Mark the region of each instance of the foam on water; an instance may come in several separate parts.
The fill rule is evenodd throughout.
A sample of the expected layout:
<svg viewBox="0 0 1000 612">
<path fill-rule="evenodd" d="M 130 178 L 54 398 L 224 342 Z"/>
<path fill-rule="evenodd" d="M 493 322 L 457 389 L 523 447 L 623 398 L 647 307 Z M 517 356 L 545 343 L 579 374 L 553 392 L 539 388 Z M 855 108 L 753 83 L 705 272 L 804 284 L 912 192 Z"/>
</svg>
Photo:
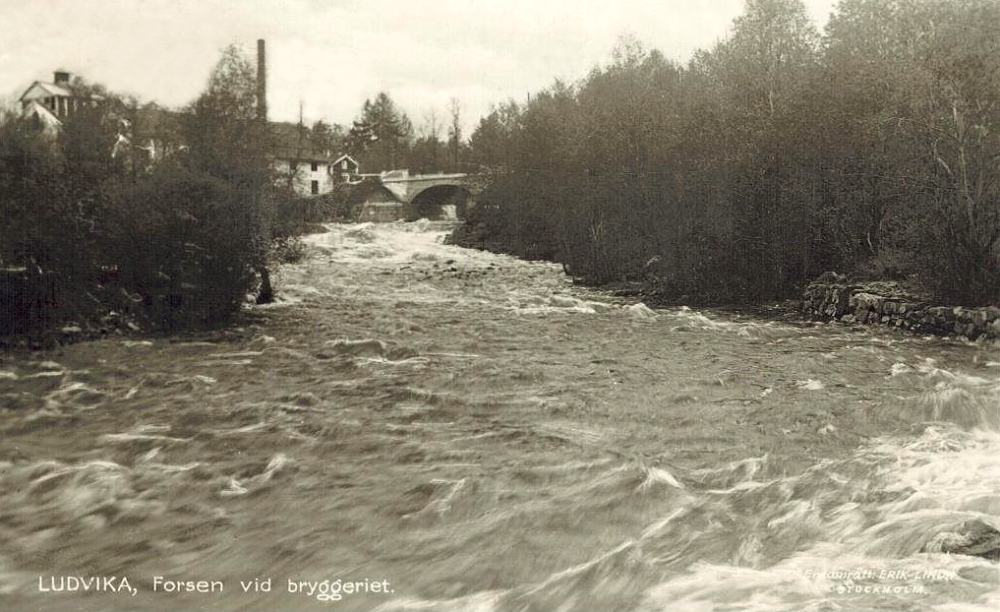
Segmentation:
<svg viewBox="0 0 1000 612">
<path fill-rule="evenodd" d="M 748 610 L 780 611 L 813 610 L 898 610 L 918 602 L 930 609 L 948 610 L 956 598 L 966 602 L 964 610 L 990 610 L 999 602 L 997 565 L 977 557 L 936 553 L 933 546 L 939 535 L 959 530 L 963 522 L 975 517 L 1000 526 L 1000 469 L 994 459 L 1000 447 L 997 434 L 931 427 L 902 446 L 892 439 L 880 440 L 843 462 L 822 462 L 798 476 L 759 481 L 753 478 L 766 466 L 766 457 L 686 475 L 691 487 L 661 468 L 646 470 L 642 484 L 628 493 L 621 491 L 618 503 L 627 504 L 629 496 L 646 491 L 655 481 L 675 490 L 687 490 L 675 508 L 651 523 L 637 536 L 581 564 L 558 571 L 533 583 L 501 591 L 486 591 L 451 600 L 394 600 L 378 610 L 505 610 L 587 610 L 631 601 L 623 609 L 648 610 Z M 464 482 L 441 483 L 442 491 L 420 514 L 445 512 Z M 625 483 L 632 478 L 629 470 L 611 469 L 594 479 L 590 496 L 608 494 L 608 477 Z M 939 450 L 942 436 L 955 445 L 943 457 Z M 734 476 L 740 479 L 726 490 L 699 487 L 731 483 Z"/>
<path fill-rule="evenodd" d="M 682 493 L 676 504 L 637 535 L 584 563 L 558 571 L 538 582 L 501 591 L 487 591 L 452 600 L 399 600 L 383 605 L 379 610 L 458 610 L 473 605 L 485 610 L 584 610 L 605 604 L 638 610 L 898 610 L 918 605 L 933 610 L 993 610 L 1000 602 L 1000 577 L 995 562 L 973 556 L 946 553 L 949 545 L 968 543 L 968 526 L 974 523 L 1000 529 L 1000 432 L 988 413 L 998 410 L 997 380 L 926 366 L 892 368 L 894 376 L 915 375 L 936 392 L 961 391 L 982 418 L 968 419 L 954 413 L 918 426 L 917 434 L 876 438 L 844 460 L 823 460 L 799 475 L 770 477 L 781 469 L 766 456 L 746 459 L 715 468 L 676 473 L 660 468 L 644 469 L 642 483 L 631 493 L 647 491 L 655 482 Z M 590 497 L 608 490 L 601 480 L 630 478 L 629 471 L 613 467 L 592 479 Z M 627 504 L 629 494 L 621 493 L 620 503 Z"/>
</svg>

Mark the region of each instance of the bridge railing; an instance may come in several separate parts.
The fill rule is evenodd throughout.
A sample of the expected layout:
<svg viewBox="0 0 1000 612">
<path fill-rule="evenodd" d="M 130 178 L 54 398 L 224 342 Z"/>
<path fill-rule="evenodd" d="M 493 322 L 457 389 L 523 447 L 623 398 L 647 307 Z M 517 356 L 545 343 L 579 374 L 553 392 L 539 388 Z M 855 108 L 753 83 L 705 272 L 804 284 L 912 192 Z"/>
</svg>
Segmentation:
<svg viewBox="0 0 1000 612">
<path fill-rule="evenodd" d="M 463 178 L 469 175 L 466 173 L 452 173 L 443 172 L 439 173 L 417 174 L 404 174 L 382 173 L 381 180 L 385 182 L 428 180 L 456 178 Z"/>
</svg>

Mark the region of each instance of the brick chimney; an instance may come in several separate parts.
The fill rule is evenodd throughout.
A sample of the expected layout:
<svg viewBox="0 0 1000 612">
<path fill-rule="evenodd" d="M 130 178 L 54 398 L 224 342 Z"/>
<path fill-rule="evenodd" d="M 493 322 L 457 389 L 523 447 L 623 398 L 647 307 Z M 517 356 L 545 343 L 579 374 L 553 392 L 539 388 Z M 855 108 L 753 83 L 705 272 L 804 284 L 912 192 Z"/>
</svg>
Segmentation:
<svg viewBox="0 0 1000 612">
<path fill-rule="evenodd" d="M 267 100 L 265 43 L 264 39 L 258 39 L 257 44 L 257 117 L 262 121 L 267 121 Z"/>
</svg>

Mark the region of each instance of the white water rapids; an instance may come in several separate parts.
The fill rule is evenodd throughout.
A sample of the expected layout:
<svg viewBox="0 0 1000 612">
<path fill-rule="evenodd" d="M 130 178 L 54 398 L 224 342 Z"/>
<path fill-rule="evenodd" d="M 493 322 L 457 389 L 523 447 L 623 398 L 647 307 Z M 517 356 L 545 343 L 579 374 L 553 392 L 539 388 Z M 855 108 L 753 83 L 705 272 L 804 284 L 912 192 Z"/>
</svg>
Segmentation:
<svg viewBox="0 0 1000 612">
<path fill-rule="evenodd" d="M 1000 351 L 996 345 L 829 324 L 795 324 L 690 308 L 657 311 L 572 285 L 559 267 L 443 245 L 444 224 L 333 225 L 328 233 L 307 237 L 307 258 L 278 272 L 279 303 L 251 310 L 237 327 L 178 338 L 110 339 L 65 347 L 55 354 L 7 354 L 0 358 L 0 610 L 327 610 L 434 611 L 993 610 L 1000 608 L 998 561 L 948 551 L 974 521 L 1000 528 Z M 61 576 L 127 576 L 136 595 L 105 591 L 43 592 L 38 581 Z M 288 589 L 289 582 L 386 581 L 390 592 L 339 592 L 339 601 Z M 157 575 L 178 581 L 222 581 L 223 593 L 164 592 L 153 587 Z M 274 590 L 243 592 L 239 582 L 268 579 Z"/>
</svg>

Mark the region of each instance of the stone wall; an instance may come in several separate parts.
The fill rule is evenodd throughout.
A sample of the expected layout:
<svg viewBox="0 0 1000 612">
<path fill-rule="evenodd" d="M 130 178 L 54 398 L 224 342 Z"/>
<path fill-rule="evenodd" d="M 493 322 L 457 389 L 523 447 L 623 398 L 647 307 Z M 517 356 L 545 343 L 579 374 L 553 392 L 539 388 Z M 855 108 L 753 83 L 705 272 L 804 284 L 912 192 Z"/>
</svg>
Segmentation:
<svg viewBox="0 0 1000 612">
<path fill-rule="evenodd" d="M 980 337 L 1000 338 L 1000 308 L 994 306 L 974 308 L 941 306 L 913 294 L 896 283 L 887 282 L 851 283 L 844 277 L 828 273 L 809 285 L 805 290 L 801 306 L 803 313 L 814 318 L 839 320 L 847 323 L 880 324 L 924 333 L 961 335 L 973 339 Z"/>
</svg>

